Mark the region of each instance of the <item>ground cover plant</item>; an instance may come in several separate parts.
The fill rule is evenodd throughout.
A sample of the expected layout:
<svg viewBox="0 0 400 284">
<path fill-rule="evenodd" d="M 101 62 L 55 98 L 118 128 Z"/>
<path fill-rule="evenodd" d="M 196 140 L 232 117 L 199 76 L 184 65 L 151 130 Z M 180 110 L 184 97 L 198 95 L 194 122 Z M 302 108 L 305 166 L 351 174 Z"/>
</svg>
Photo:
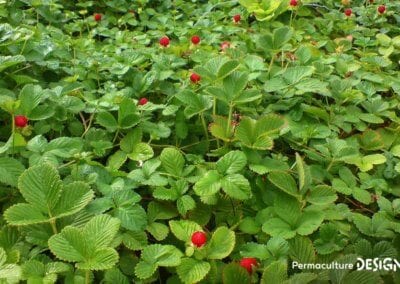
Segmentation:
<svg viewBox="0 0 400 284">
<path fill-rule="evenodd" d="M 144 0 L 132 1 L 0 0 L 0 206 L 0 283 L 383 283 L 400 283 L 400 270 L 313 269 L 293 267 L 292 263 L 336 263 L 356 264 L 358 258 L 399 259 L 400 245 L 400 99 L 400 2 L 385 0 L 314 0 L 244 0 L 224 1 Z"/>
</svg>

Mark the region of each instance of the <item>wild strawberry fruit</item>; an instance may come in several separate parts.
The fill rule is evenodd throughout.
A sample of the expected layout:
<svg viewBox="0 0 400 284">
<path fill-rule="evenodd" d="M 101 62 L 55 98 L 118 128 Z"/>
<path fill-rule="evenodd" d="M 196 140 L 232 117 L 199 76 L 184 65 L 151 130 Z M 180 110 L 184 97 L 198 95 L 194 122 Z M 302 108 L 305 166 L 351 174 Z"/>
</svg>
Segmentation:
<svg viewBox="0 0 400 284">
<path fill-rule="evenodd" d="M 16 127 L 22 128 L 26 126 L 28 124 L 28 120 L 26 116 L 20 115 L 16 115 L 14 118 L 14 120 Z"/>
<path fill-rule="evenodd" d="M 242 258 L 240 262 L 240 266 L 241 266 L 247 270 L 250 275 L 253 271 L 253 266 L 257 266 L 258 264 L 256 259 L 254 258 Z"/>
<path fill-rule="evenodd" d="M 348 9 L 345 9 L 344 14 L 348 17 L 350 17 L 352 15 L 352 11 L 349 7 Z"/>
<path fill-rule="evenodd" d="M 385 5 L 380 5 L 377 10 L 380 14 L 381 14 L 385 13 L 386 9 Z"/>
<path fill-rule="evenodd" d="M 298 5 L 298 1 L 296 0 L 291 0 L 290 2 L 290 6 L 295 7 Z"/>
<path fill-rule="evenodd" d="M 207 237 L 205 233 L 201 231 L 197 231 L 193 233 L 191 238 L 192 244 L 196 246 L 196 247 L 200 247 L 204 245 L 206 243 L 207 239 Z"/>
<path fill-rule="evenodd" d="M 146 98 L 141 98 L 138 103 L 140 105 L 144 105 L 148 103 L 148 99 Z"/>
<path fill-rule="evenodd" d="M 198 35 L 194 35 L 193 37 L 192 35 L 191 42 L 195 45 L 196 45 L 200 43 L 200 37 Z"/>
<path fill-rule="evenodd" d="M 224 41 L 221 45 L 221 50 L 226 50 L 224 49 L 230 48 L 230 43 L 226 41 Z"/>
<path fill-rule="evenodd" d="M 232 17 L 234 22 L 237 23 L 241 20 L 241 15 L 239 14 L 237 14 Z"/>
<path fill-rule="evenodd" d="M 167 47 L 169 45 L 170 41 L 168 37 L 166 36 L 162 37 L 159 41 L 160 45 L 165 46 L 163 47 Z"/>
<path fill-rule="evenodd" d="M 201 80 L 201 76 L 200 75 L 196 73 L 192 73 L 190 77 L 190 80 L 194 83 L 196 84 L 197 83 Z"/>
<path fill-rule="evenodd" d="M 94 14 L 94 20 L 98 22 L 101 21 L 102 17 L 102 15 L 98 13 Z"/>
</svg>

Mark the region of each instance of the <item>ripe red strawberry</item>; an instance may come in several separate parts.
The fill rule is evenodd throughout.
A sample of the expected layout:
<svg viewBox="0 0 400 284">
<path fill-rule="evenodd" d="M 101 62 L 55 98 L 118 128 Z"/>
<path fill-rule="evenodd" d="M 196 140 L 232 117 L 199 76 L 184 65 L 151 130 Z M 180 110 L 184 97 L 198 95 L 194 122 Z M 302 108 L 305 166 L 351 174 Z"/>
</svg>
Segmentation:
<svg viewBox="0 0 400 284">
<path fill-rule="evenodd" d="M 170 41 L 168 37 L 166 36 L 162 37 L 159 41 L 160 45 L 165 46 L 163 47 L 167 47 L 169 45 Z"/>
<path fill-rule="evenodd" d="M 226 41 L 224 41 L 221 45 L 221 50 L 226 50 L 224 49 L 230 48 L 230 43 Z"/>
<path fill-rule="evenodd" d="M 241 15 L 239 14 L 237 14 L 232 17 L 234 22 L 237 23 L 241 20 Z"/>
<path fill-rule="evenodd" d="M 241 266 L 247 270 L 250 275 L 253 271 L 253 266 L 257 266 L 257 260 L 254 258 L 242 258 L 240 262 L 240 266 Z"/>
<path fill-rule="evenodd" d="M 190 80 L 194 83 L 196 84 L 197 83 L 201 80 L 201 76 L 200 75 L 196 73 L 192 73 L 190 77 Z"/>
<path fill-rule="evenodd" d="M 349 9 L 345 9 L 344 14 L 348 17 L 350 17 L 352 14 L 352 9 L 348 8 Z"/>
<path fill-rule="evenodd" d="M 20 115 L 16 115 L 14 118 L 14 120 L 16 127 L 22 128 L 26 126 L 28 124 L 28 120 L 26 116 Z"/>
<path fill-rule="evenodd" d="M 385 5 L 380 5 L 377 10 L 379 10 L 377 11 L 381 14 L 385 13 L 386 9 Z"/>
<path fill-rule="evenodd" d="M 102 17 L 102 15 L 98 13 L 94 14 L 94 20 L 98 22 L 101 21 Z"/>
<path fill-rule="evenodd" d="M 144 97 L 140 99 L 138 103 L 140 105 L 144 105 L 148 103 L 148 99 Z"/>
<path fill-rule="evenodd" d="M 298 1 L 296 0 L 290 0 L 290 6 L 295 7 L 298 5 Z"/>
<path fill-rule="evenodd" d="M 196 45 L 200 43 L 200 37 L 198 35 L 194 35 L 193 37 L 192 35 L 191 42 L 195 45 Z"/>
<path fill-rule="evenodd" d="M 197 231 L 193 233 L 191 238 L 192 244 L 196 246 L 196 247 L 200 247 L 204 245 L 206 243 L 207 239 L 207 237 L 205 233 L 201 231 Z"/>
</svg>

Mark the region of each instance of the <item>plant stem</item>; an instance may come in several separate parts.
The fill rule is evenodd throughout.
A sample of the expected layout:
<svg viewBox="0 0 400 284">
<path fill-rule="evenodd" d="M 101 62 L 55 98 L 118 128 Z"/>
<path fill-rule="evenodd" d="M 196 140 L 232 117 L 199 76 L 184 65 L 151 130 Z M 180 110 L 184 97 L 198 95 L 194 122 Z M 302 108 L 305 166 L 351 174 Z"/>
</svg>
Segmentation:
<svg viewBox="0 0 400 284">
<path fill-rule="evenodd" d="M 208 152 L 209 145 L 209 141 L 208 130 L 206 122 L 204 118 L 204 114 L 203 111 L 200 115 L 201 120 L 203 127 L 205 135 L 207 142 L 207 150 Z"/>
<path fill-rule="evenodd" d="M 57 234 L 58 233 L 56 225 L 56 220 L 54 219 L 50 219 L 50 224 L 52 228 L 54 234 Z"/>
<path fill-rule="evenodd" d="M 90 270 L 86 270 L 85 275 L 85 284 L 89 284 L 90 282 Z"/>
<path fill-rule="evenodd" d="M 231 125 L 232 115 L 233 109 L 233 105 L 232 102 L 229 106 L 228 120 L 226 130 L 226 135 L 227 137 L 230 133 Z"/>
</svg>

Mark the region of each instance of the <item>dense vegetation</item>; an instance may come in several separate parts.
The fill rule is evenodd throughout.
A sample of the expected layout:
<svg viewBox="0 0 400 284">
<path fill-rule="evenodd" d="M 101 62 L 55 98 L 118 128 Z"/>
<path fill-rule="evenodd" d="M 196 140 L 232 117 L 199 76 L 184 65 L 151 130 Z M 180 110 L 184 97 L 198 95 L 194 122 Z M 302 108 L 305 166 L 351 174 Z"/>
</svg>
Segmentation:
<svg viewBox="0 0 400 284">
<path fill-rule="evenodd" d="M 293 268 L 292 263 L 356 263 L 358 258 L 400 258 L 400 75 L 400 2 L 385 0 L 314 0 L 236 0 L 232 1 L 146 0 L 73 1 L 61 0 L 0 0 L 0 206 L 0 283 L 268 283 L 400 283 L 400 268 L 396 271 L 320 270 Z"/>
</svg>

